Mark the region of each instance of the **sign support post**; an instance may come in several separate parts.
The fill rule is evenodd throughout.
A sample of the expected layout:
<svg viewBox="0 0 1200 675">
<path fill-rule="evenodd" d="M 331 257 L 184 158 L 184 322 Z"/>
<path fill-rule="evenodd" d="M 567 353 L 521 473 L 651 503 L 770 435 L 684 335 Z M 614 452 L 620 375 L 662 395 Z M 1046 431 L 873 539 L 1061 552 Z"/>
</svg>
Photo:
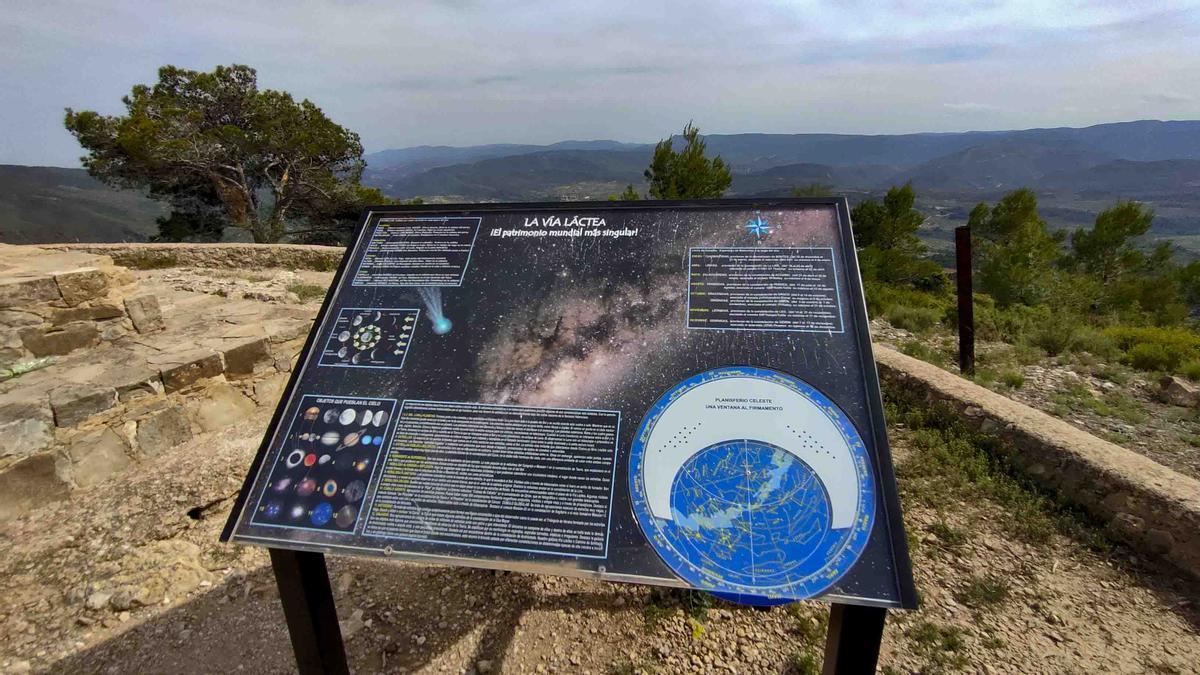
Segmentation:
<svg viewBox="0 0 1200 675">
<path fill-rule="evenodd" d="M 349 670 L 324 557 L 321 553 L 270 548 L 271 561 L 298 669 L 301 675 L 349 675 Z"/>
<path fill-rule="evenodd" d="M 831 607 L 824 656 L 823 675 L 869 675 L 875 673 L 887 611 L 885 608 L 833 603 Z"/>
<path fill-rule="evenodd" d="M 959 341 L 959 362 L 960 372 L 964 375 L 973 375 L 975 368 L 975 354 L 973 297 L 971 230 L 969 226 L 955 227 L 957 306 Z"/>
</svg>

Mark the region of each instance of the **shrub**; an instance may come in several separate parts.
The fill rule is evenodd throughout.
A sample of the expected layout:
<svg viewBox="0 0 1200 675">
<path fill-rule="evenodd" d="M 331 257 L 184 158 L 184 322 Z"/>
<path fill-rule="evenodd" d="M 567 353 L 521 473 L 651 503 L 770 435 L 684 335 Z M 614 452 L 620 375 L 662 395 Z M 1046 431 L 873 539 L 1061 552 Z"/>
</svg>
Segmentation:
<svg viewBox="0 0 1200 675">
<path fill-rule="evenodd" d="M 937 309 L 943 316 L 947 307 L 952 306 L 953 302 L 951 297 L 946 294 L 932 293 L 909 288 L 869 281 L 865 281 L 864 286 L 869 314 L 874 317 L 883 317 L 898 307 Z"/>
<path fill-rule="evenodd" d="M 1045 323 L 1034 332 L 1030 339 L 1032 343 L 1040 348 L 1049 356 L 1056 356 L 1069 350 L 1073 343 L 1077 327 L 1069 320 L 1051 321 Z"/>
<path fill-rule="evenodd" d="M 1180 364 L 1182 356 L 1169 350 L 1166 346 L 1156 343 L 1141 343 L 1136 345 L 1129 351 L 1128 358 L 1130 365 L 1137 369 L 1145 371 L 1152 371 L 1173 372 Z"/>
<path fill-rule="evenodd" d="M 916 340 L 911 340 L 900 345 L 900 351 L 909 356 L 940 366 L 944 365 L 944 360 L 940 353 L 935 350 L 924 343 Z"/>
<path fill-rule="evenodd" d="M 1025 377 L 1020 371 L 1014 370 L 1005 370 L 1000 372 L 1000 381 L 1006 386 L 1013 389 L 1019 389 L 1025 384 Z"/>
<path fill-rule="evenodd" d="M 885 318 L 895 327 L 918 333 L 924 333 L 931 329 L 942 321 L 945 315 L 943 310 L 930 307 L 917 307 L 901 305 L 895 305 L 885 314 Z"/>
<path fill-rule="evenodd" d="M 1179 373 L 1190 379 L 1200 381 L 1200 360 L 1190 360 L 1182 365 L 1179 370 Z"/>
<path fill-rule="evenodd" d="M 987 295 L 975 294 L 975 318 L 977 339 L 1018 343 L 1023 341 L 1040 327 L 1055 320 L 1049 308 L 1044 306 L 1033 307 L 1022 305 L 1016 305 L 1000 308 Z"/>
<path fill-rule="evenodd" d="M 1177 328 L 1115 326 L 1104 330 L 1103 333 L 1113 340 L 1124 354 L 1124 360 L 1131 366 L 1140 370 L 1173 372 L 1186 362 L 1200 359 L 1200 336 L 1186 329 Z"/>
<path fill-rule="evenodd" d="M 1071 351 L 1086 352 L 1101 359 L 1108 360 L 1114 359 L 1120 356 L 1121 351 L 1114 339 L 1104 332 L 1088 326 L 1084 326 L 1076 330 L 1072 338 Z"/>
<path fill-rule="evenodd" d="M 293 283 L 287 285 L 286 290 L 297 295 L 302 303 L 321 299 L 326 295 L 327 287 L 315 284 L 301 283 Z"/>
</svg>

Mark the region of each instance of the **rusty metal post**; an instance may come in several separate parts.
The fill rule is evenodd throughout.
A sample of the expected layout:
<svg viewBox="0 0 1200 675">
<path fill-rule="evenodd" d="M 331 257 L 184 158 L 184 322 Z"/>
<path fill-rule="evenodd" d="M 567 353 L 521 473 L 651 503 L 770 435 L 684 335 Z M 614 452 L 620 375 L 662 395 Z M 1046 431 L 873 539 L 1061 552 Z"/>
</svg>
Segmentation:
<svg viewBox="0 0 1200 675">
<path fill-rule="evenodd" d="M 965 375 L 973 375 L 975 370 L 975 330 L 973 306 L 971 231 L 968 225 L 955 228 L 956 273 L 957 291 L 957 309 L 959 340 L 959 362 L 960 372 Z"/>
</svg>

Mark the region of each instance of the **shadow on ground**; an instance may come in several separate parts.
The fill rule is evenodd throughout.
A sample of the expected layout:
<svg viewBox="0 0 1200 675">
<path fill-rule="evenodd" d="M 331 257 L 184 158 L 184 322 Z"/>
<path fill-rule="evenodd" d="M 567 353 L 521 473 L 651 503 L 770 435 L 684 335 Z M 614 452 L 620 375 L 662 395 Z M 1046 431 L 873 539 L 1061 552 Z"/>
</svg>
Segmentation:
<svg viewBox="0 0 1200 675">
<path fill-rule="evenodd" d="M 541 607 L 570 611 L 595 610 L 606 612 L 619 610 L 616 595 L 594 590 L 538 599 L 538 577 L 494 571 L 410 565 L 366 560 L 330 558 L 330 575 L 335 587 L 339 614 L 344 624 L 357 609 L 371 625 L 359 629 L 346 643 L 350 666 L 357 672 L 408 672 L 442 660 L 457 673 L 480 661 L 491 661 L 494 672 L 501 672 L 524 612 Z M 223 672 L 284 673 L 296 671 L 291 648 L 270 567 L 261 567 L 151 618 L 120 634 L 50 665 L 50 673 L 202 673 Z"/>
</svg>

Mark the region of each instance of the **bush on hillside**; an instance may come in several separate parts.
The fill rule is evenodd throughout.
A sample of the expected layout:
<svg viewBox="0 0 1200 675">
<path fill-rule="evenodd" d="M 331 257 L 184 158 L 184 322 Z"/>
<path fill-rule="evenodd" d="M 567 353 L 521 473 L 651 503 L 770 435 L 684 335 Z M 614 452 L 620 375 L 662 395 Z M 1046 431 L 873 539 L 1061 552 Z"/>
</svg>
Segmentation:
<svg viewBox="0 0 1200 675">
<path fill-rule="evenodd" d="M 1120 357 L 1121 351 L 1114 339 L 1105 332 L 1090 326 L 1082 326 L 1075 331 L 1072 337 L 1071 352 L 1085 352 L 1103 360 L 1112 360 Z"/>
<path fill-rule="evenodd" d="M 916 333 L 925 333 L 942 322 L 945 317 L 945 312 L 942 308 L 922 307 L 915 307 L 903 305 L 895 305 L 886 312 L 885 317 L 892 326 Z"/>
<path fill-rule="evenodd" d="M 977 293 L 974 299 L 975 330 L 977 339 L 1006 342 L 1013 344 L 1024 342 L 1041 326 L 1055 320 L 1049 307 L 1042 306 L 1012 305 L 1000 308 L 990 296 Z"/>
<path fill-rule="evenodd" d="M 1116 344 L 1124 354 L 1124 360 L 1131 366 L 1140 370 L 1149 371 L 1175 372 L 1185 361 L 1200 360 L 1200 336 L 1186 329 L 1179 328 L 1115 326 L 1104 330 L 1104 334 L 1113 339 Z"/>
</svg>

